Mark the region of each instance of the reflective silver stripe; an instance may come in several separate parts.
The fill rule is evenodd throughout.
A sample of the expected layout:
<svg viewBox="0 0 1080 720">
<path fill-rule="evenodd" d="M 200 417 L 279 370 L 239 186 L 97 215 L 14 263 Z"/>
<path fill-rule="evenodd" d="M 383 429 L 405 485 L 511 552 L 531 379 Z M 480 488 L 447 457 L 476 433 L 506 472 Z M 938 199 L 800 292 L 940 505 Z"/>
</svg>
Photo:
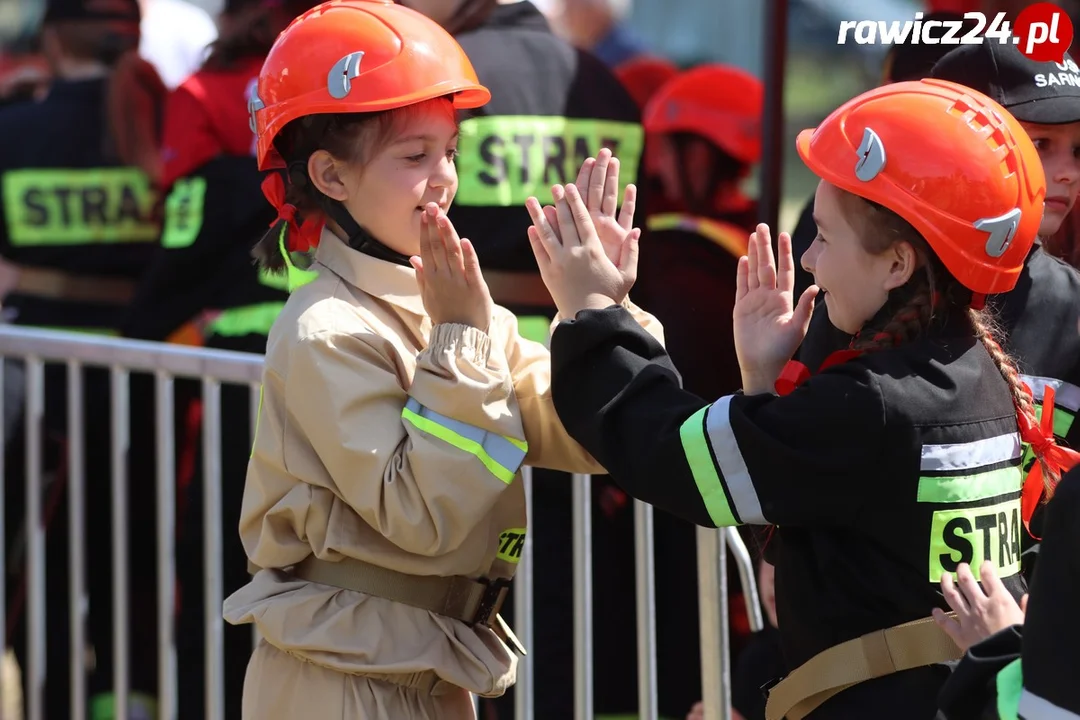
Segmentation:
<svg viewBox="0 0 1080 720">
<path fill-rule="evenodd" d="M 479 445 L 488 456 L 497 463 L 511 472 L 516 472 L 524 461 L 527 449 L 518 446 L 504 437 L 453 419 L 425 407 L 410 397 L 406 404 L 406 409 L 458 435 Z"/>
<path fill-rule="evenodd" d="M 943 471 L 966 470 L 1021 458 L 1021 441 L 1018 433 L 1011 433 L 995 437 L 978 440 L 973 442 L 922 446 L 920 469 L 924 471 Z"/>
<path fill-rule="evenodd" d="M 1080 720 L 1080 715 L 1055 705 L 1049 701 L 1035 695 L 1025 687 L 1021 693 L 1017 710 L 1019 716 L 1025 720 Z"/>
<path fill-rule="evenodd" d="M 1075 414 L 1080 412 L 1080 388 L 1064 381 L 1053 378 L 1025 375 L 1020 378 L 1030 387 L 1035 400 L 1041 404 L 1044 395 L 1045 387 L 1049 385 L 1053 386 L 1055 391 L 1055 407 L 1065 409 Z"/>
<path fill-rule="evenodd" d="M 721 476 L 721 480 L 728 490 L 740 521 L 745 524 L 769 524 L 763 514 L 758 496 L 730 424 L 730 403 L 733 396 L 725 396 L 712 405 L 706 418 L 706 428 Z"/>
</svg>

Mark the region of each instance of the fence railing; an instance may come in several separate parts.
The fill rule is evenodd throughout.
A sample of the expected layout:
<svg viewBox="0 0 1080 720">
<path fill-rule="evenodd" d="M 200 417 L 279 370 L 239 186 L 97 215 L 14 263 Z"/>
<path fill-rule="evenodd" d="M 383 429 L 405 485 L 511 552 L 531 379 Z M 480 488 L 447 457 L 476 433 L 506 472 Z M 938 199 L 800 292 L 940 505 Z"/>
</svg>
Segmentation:
<svg viewBox="0 0 1080 720">
<path fill-rule="evenodd" d="M 250 387 L 251 429 L 255 432 L 263 359 L 258 355 L 0 325 L 0 358 L 22 363 L 25 371 L 24 419 L 26 426 L 25 516 L 28 581 L 27 602 L 27 667 L 23 668 L 25 695 L 23 704 L 26 720 L 44 719 L 46 618 L 45 535 L 42 511 L 42 459 L 46 363 L 67 364 L 69 609 L 70 719 L 84 720 L 87 713 L 86 661 L 87 577 L 83 548 L 86 536 L 83 367 L 107 368 L 111 379 L 111 478 L 113 594 L 113 685 L 116 719 L 127 720 L 130 683 L 128 527 L 121 519 L 128 517 L 129 485 L 126 461 L 131 443 L 130 382 L 132 372 L 153 374 L 155 396 L 158 719 L 177 719 L 176 598 L 176 467 L 174 381 L 181 378 L 202 382 L 202 469 L 205 642 L 205 719 L 224 719 L 223 568 L 222 496 L 221 384 Z M 727 591 L 727 549 L 731 550 L 740 574 L 752 630 L 762 629 L 762 616 L 751 558 L 737 531 L 697 530 L 703 698 L 707 720 L 731 718 Z M 593 617 L 590 476 L 573 475 L 573 526 L 575 720 L 593 718 Z M 653 556 L 653 508 L 634 502 L 639 714 L 645 720 L 657 719 L 656 607 Z M 527 649 L 534 641 L 532 551 L 531 533 L 526 535 L 514 586 L 515 629 Z M 533 658 L 521 658 L 515 693 L 516 720 L 534 720 Z M 4 477 L 5 444 L 0 442 L 0 498 L 7 484 L 18 480 Z M 532 472 L 528 467 L 523 471 L 526 496 L 532 495 Z M 3 516 L 0 512 L 0 559 L 5 558 Z M 4 373 L 0 373 L 0 418 L 4 413 Z M 0 648 L 7 647 L 4 624 L 0 623 Z M 4 598 L 0 593 L 0 618 L 6 617 Z M 235 533 L 235 522 L 225 526 Z"/>
</svg>

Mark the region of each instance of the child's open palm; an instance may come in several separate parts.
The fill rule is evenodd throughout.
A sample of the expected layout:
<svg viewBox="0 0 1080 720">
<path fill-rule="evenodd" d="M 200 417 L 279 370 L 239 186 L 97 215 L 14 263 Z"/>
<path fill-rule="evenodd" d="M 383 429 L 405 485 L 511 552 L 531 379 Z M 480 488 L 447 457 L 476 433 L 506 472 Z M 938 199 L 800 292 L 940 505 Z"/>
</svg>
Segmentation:
<svg viewBox="0 0 1080 720">
<path fill-rule="evenodd" d="M 779 269 L 774 261 L 769 227 L 760 223 L 750 238 L 747 255 L 739 259 L 736 300 L 733 315 L 735 346 L 743 377 L 746 392 L 769 392 L 783 369 L 801 343 L 807 331 L 818 287 L 812 286 L 804 292 L 797 305 L 793 307 L 794 270 L 790 235 L 781 232 L 778 243 L 780 260 Z"/>
<path fill-rule="evenodd" d="M 434 325 L 445 323 L 458 323 L 472 326 L 484 331 L 488 330 L 494 309 L 494 304 L 480 269 L 476 252 L 469 240 L 460 238 L 446 214 L 433 203 L 429 203 L 425 208 L 421 221 L 420 256 L 409 259 L 415 270 L 424 306 Z"/>
</svg>

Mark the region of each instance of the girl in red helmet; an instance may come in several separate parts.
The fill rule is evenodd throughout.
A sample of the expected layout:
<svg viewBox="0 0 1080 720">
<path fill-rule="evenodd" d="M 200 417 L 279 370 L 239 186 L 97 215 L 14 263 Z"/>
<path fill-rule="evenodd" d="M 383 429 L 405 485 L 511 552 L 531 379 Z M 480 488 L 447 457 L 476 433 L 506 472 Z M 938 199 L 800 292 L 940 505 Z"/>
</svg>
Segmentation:
<svg viewBox="0 0 1080 720">
<path fill-rule="evenodd" d="M 814 205 L 819 234 L 804 260 L 818 282 L 793 303 L 794 264 L 788 234 L 779 235 L 779 265 L 774 260 L 769 229 L 760 224 L 738 266 L 733 336 L 742 374 L 742 390 L 709 403 L 684 390 L 664 349 L 640 332 L 611 299 L 626 292 L 633 274 L 606 261 L 573 189 L 556 191 L 561 244 L 539 206 L 531 237 L 544 278 L 564 318 L 552 336 L 555 406 L 567 428 L 630 494 L 704 526 L 773 525 L 777 528 L 766 549 L 776 569 L 777 618 L 787 666 L 795 670 L 770 691 L 767 718 L 933 718 L 939 689 L 960 651 L 930 618 L 933 608 L 946 608 L 938 589 L 942 576 L 988 559 L 1015 598 L 1021 596 L 1020 535 L 1044 488 L 1080 456 L 1055 446 L 1051 427 L 1036 421 L 1030 392 L 996 341 L 982 303 L 985 295 L 1012 289 L 1039 227 L 1046 185 L 1037 151 L 1018 122 L 993 100 L 956 84 L 929 80 L 888 85 L 856 97 L 798 139 L 798 153 L 821 180 Z M 818 291 L 833 324 L 857 336 L 854 348 L 812 379 L 786 376 L 783 369 L 805 333 Z M 1021 467 L 1021 440 L 1031 443 L 1040 461 L 1025 482 Z"/>
<path fill-rule="evenodd" d="M 269 334 L 257 435 L 247 473 L 240 533 L 255 576 L 225 601 L 224 617 L 233 624 L 254 623 L 262 636 L 247 669 L 244 718 L 473 719 L 471 693 L 498 697 L 515 679 L 518 644 L 498 615 L 527 534 L 526 497 L 518 472 L 524 463 L 579 473 L 601 469 L 561 428 L 550 401 L 548 353 L 542 345 L 519 338 L 514 315 L 492 303 L 470 242 L 459 239 L 445 214 L 458 186 L 453 160 L 458 133 L 456 111 L 480 106 L 490 98 L 459 46 L 441 27 L 421 14 L 386 0 L 333 0 L 300 16 L 280 35 L 263 66 L 251 104 L 259 165 L 273 171 L 265 187 L 281 218 L 260 245 L 261 257 L 280 268 L 279 228 L 284 225 L 292 252 L 313 251 L 314 280 L 293 291 Z M 589 177 L 597 193 L 592 207 L 616 258 L 637 248 L 630 217 L 614 218 L 616 184 L 598 172 Z M 644 324 L 652 320 L 625 302 Z"/>
</svg>

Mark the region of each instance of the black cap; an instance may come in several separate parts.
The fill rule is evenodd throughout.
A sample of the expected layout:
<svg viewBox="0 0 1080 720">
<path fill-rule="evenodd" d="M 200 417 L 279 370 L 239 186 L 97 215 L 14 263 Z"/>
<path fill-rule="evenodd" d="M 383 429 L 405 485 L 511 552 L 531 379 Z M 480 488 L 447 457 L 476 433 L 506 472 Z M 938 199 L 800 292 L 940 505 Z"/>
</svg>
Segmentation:
<svg viewBox="0 0 1080 720">
<path fill-rule="evenodd" d="M 988 39 L 978 45 L 963 45 L 946 54 L 932 69 L 930 77 L 955 82 L 985 94 L 1003 106 L 1018 120 L 1040 124 L 1054 125 L 1080 121 L 1080 68 L 1067 53 L 1061 63 L 1034 61 L 1025 57 L 1014 43 L 999 43 Z"/>
<path fill-rule="evenodd" d="M 101 21 L 140 24 L 141 14 L 138 0 L 49 0 L 43 22 L 48 23 L 64 21 Z"/>
</svg>

